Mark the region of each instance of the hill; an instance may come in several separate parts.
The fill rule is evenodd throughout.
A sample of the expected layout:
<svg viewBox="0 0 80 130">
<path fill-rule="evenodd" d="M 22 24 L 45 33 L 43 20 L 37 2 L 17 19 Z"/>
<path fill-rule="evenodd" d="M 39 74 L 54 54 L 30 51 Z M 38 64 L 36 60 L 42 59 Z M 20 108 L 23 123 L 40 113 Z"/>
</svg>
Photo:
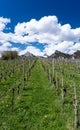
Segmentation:
<svg viewBox="0 0 80 130">
<path fill-rule="evenodd" d="M 20 56 L 22 57 L 26 57 L 31 58 L 36 57 L 36 56 L 29 52 L 27 52 L 23 55 Z"/>
<path fill-rule="evenodd" d="M 74 57 L 76 59 L 80 59 L 80 50 L 78 50 L 72 54 L 71 57 Z"/>
<path fill-rule="evenodd" d="M 55 53 L 48 57 L 49 58 L 70 58 L 70 55 L 68 54 L 66 54 L 57 50 L 56 49 Z"/>
</svg>

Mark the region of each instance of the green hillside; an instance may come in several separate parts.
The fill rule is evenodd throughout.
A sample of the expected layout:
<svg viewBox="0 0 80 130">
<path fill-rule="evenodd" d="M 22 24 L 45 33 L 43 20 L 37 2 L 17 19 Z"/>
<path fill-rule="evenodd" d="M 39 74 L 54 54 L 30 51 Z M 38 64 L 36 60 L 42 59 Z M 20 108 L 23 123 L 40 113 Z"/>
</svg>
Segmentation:
<svg viewBox="0 0 80 130">
<path fill-rule="evenodd" d="M 74 122 L 75 118 L 74 113 L 73 99 L 74 93 L 74 82 L 75 82 L 76 89 L 77 91 L 78 107 L 80 111 L 79 99 L 80 95 L 79 96 L 80 90 L 80 74 L 79 69 L 80 68 L 76 67 L 76 63 L 70 63 L 64 62 L 64 64 L 60 61 L 56 61 L 54 71 L 54 78 L 53 76 L 53 72 L 52 61 L 49 61 L 37 59 L 29 59 L 31 60 L 25 59 L 23 63 L 22 60 L 14 60 L 9 62 L 7 61 L 0 61 L 1 62 L 0 67 L 0 75 L 1 79 L 0 84 L 0 130 L 74 130 Z M 64 80 L 64 87 L 65 85 L 67 91 L 66 93 L 65 100 L 64 98 L 65 102 L 66 103 L 62 104 L 62 71 L 65 71 L 64 72 L 63 76 Z M 80 130 L 79 124 L 77 130 Z M 80 112 L 78 112 L 79 116 L 80 118 Z M 63 69 L 63 64 L 64 66 L 64 70 Z M 58 84 L 58 86 L 55 85 Z M 57 82 L 56 84 L 54 83 Z"/>
</svg>

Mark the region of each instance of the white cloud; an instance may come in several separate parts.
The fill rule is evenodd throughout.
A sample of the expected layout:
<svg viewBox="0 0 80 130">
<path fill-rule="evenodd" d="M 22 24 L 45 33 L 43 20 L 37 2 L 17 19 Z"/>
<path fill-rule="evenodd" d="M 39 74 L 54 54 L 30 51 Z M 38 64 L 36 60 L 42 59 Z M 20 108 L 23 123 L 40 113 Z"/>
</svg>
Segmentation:
<svg viewBox="0 0 80 130">
<path fill-rule="evenodd" d="M 9 50 L 9 47 L 13 46 L 8 42 L 5 43 L 0 46 L 0 52 L 2 52 L 6 50 Z"/>
<path fill-rule="evenodd" d="M 19 52 L 20 51 L 19 48 L 15 47 L 12 47 L 10 50 Z"/>
<path fill-rule="evenodd" d="M 41 20 L 31 19 L 31 20 L 27 22 L 19 23 L 15 26 L 14 31 L 14 33 L 10 32 L 5 34 L 3 30 L 6 29 L 7 25 L 10 21 L 10 19 L 6 18 L 0 17 L 0 42 L 1 46 L 0 47 L 0 52 L 2 48 L 2 50 L 9 49 L 9 47 L 13 49 L 11 50 L 15 50 L 20 51 L 20 54 L 25 52 L 25 54 L 27 50 L 28 51 L 36 55 L 43 55 L 45 53 L 49 55 L 51 55 L 55 50 L 59 50 L 67 53 L 71 53 L 77 50 L 77 49 L 80 50 L 80 27 L 78 28 L 73 29 L 70 24 L 66 24 L 62 25 L 60 24 L 57 17 L 55 16 L 45 16 L 40 19 Z M 47 44 L 44 48 L 43 52 L 39 49 L 35 47 L 34 46 L 35 42 L 37 42 L 41 44 L 45 45 L 45 43 Z M 23 44 L 24 44 L 28 46 L 25 50 L 21 50 L 19 47 L 14 47 L 14 43 L 16 45 L 16 43 Z M 34 43 L 33 46 L 30 46 L 29 42 Z M 5 44 L 7 43 L 11 44 L 9 45 Z M 8 31 L 10 31 L 9 29 Z"/>
<path fill-rule="evenodd" d="M 5 28 L 8 22 L 9 23 L 10 23 L 10 19 L 6 18 L 0 17 L 0 31 L 3 31 Z"/>
<path fill-rule="evenodd" d="M 51 34 L 53 33 L 57 33 L 56 34 L 60 31 L 59 25 L 60 26 L 58 23 L 58 20 L 56 16 L 46 16 L 42 18 L 38 21 L 34 19 L 33 19 L 29 22 L 18 23 L 16 27 L 15 28 L 14 32 L 19 35 L 22 35 L 27 34 L 32 35 L 36 33 L 47 33 L 47 32 Z"/>
<path fill-rule="evenodd" d="M 71 54 L 78 50 L 80 50 L 80 42 L 78 43 L 77 43 L 70 47 L 70 52 L 69 53 Z"/>
<path fill-rule="evenodd" d="M 45 54 L 39 50 L 41 49 L 39 49 L 33 46 L 29 46 L 24 50 L 20 51 L 20 53 L 18 54 L 23 55 L 27 52 L 29 52 L 36 56 L 43 56 Z"/>
<path fill-rule="evenodd" d="M 73 42 L 65 41 L 62 42 L 57 44 L 56 43 L 54 44 L 55 43 L 49 44 L 45 47 L 44 52 L 45 53 L 48 55 L 54 54 L 53 53 L 57 50 L 62 51 L 60 52 L 70 53 L 70 50 L 73 46 Z"/>
</svg>

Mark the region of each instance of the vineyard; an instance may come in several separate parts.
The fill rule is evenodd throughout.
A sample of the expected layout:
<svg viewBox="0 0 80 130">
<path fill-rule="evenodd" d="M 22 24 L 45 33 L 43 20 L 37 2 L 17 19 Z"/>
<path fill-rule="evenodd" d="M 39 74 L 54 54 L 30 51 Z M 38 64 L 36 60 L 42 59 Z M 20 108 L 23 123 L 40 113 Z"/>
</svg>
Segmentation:
<svg viewBox="0 0 80 130">
<path fill-rule="evenodd" d="M 79 130 L 80 128 L 80 61 L 78 60 L 56 59 L 50 59 L 44 58 L 40 59 L 36 58 L 32 58 L 22 57 L 24 58 L 20 58 L 13 60 L 0 60 L 0 130 Z"/>
</svg>

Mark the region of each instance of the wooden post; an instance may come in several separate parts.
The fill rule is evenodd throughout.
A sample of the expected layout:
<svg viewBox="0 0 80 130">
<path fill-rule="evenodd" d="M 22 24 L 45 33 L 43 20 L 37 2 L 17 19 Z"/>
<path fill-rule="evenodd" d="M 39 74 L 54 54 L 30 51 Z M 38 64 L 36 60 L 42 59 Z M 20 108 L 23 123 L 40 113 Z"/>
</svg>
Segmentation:
<svg viewBox="0 0 80 130">
<path fill-rule="evenodd" d="M 64 106 L 65 101 L 66 89 L 64 86 L 63 75 L 62 78 L 62 103 Z"/>
<path fill-rule="evenodd" d="M 30 57 L 29 59 L 29 69 L 30 67 Z"/>
<path fill-rule="evenodd" d="M 62 104 L 64 104 L 64 97 L 63 86 L 63 75 L 62 77 Z"/>
<path fill-rule="evenodd" d="M 47 67 L 47 72 L 48 78 L 49 80 L 49 69 Z"/>
<path fill-rule="evenodd" d="M 58 81 L 57 72 L 56 75 L 56 89 L 58 89 Z"/>
<path fill-rule="evenodd" d="M 51 73 L 49 68 L 49 78 L 51 84 Z"/>
<path fill-rule="evenodd" d="M 54 57 L 52 61 L 52 65 L 53 75 L 53 79 L 54 77 L 54 72 L 55 66 Z"/>
<path fill-rule="evenodd" d="M 5 117 L 5 100 L 4 102 L 5 98 L 4 100 L 4 95 L 5 94 L 1 95 L 2 103 L 2 112 L 1 112 L 2 124 L 0 128 L 2 129 L 0 130 L 5 130 L 6 129 L 5 126 L 5 121 L 4 123 Z"/>
<path fill-rule="evenodd" d="M 74 126 L 75 130 L 78 128 L 79 121 L 78 118 L 78 105 L 77 101 L 78 103 L 77 99 L 76 88 L 74 83 L 74 96 L 73 100 L 74 112 L 75 119 L 74 122 Z"/>
<path fill-rule="evenodd" d="M 18 96 L 20 92 L 20 86 L 18 84 L 17 90 Z"/>
<path fill-rule="evenodd" d="M 14 100 L 14 88 L 12 88 L 12 102 L 11 100 L 12 106 L 12 112 L 13 112 Z"/>
<path fill-rule="evenodd" d="M 22 78 L 23 82 L 23 90 L 25 86 L 24 81 L 25 73 L 24 62 L 24 57 L 23 60 L 23 80 Z"/>
</svg>

